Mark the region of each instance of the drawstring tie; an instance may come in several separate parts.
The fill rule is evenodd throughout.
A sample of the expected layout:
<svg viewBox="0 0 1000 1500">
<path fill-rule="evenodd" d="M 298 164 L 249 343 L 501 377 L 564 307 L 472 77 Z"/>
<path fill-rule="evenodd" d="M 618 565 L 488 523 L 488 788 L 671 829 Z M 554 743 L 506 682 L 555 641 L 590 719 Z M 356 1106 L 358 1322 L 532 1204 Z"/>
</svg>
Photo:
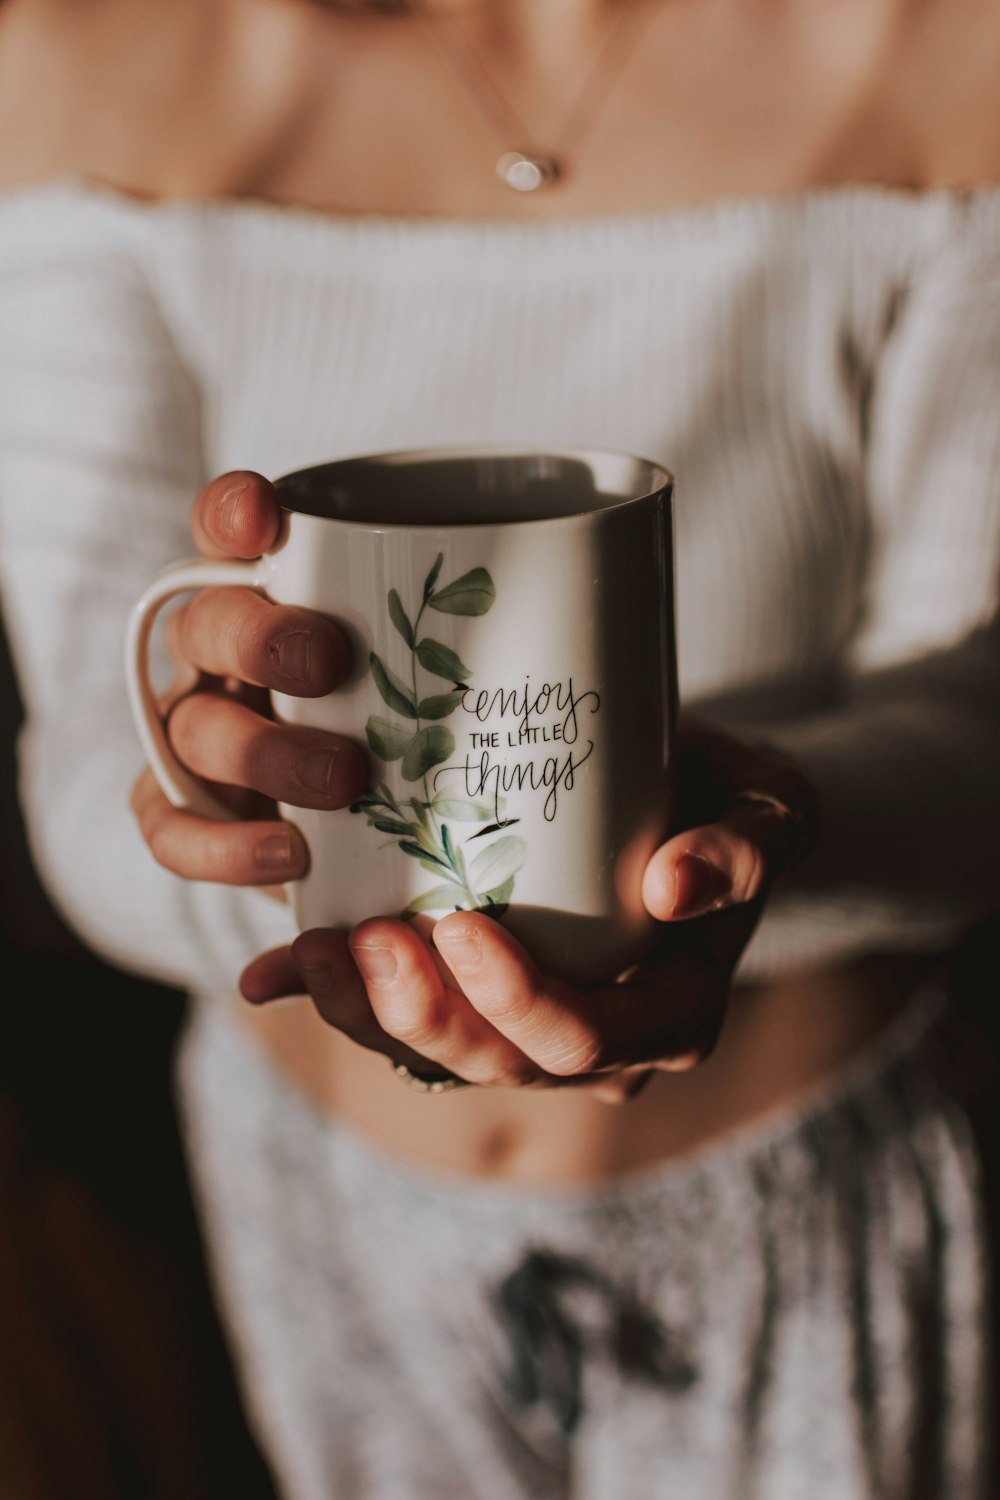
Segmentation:
<svg viewBox="0 0 1000 1500">
<path fill-rule="evenodd" d="M 581 1260 L 565 1257 L 549 1250 L 528 1250 L 519 1266 L 501 1282 L 495 1294 L 495 1307 L 509 1338 L 513 1362 L 504 1384 L 513 1400 L 524 1409 L 544 1404 L 552 1410 L 564 1435 L 572 1436 L 583 1414 L 583 1365 L 588 1348 L 603 1342 L 622 1375 L 674 1392 L 687 1389 L 697 1376 L 691 1362 L 653 1313 L 644 1308 L 634 1295 L 616 1286 Z M 590 1332 L 590 1317 L 583 1327 L 568 1306 L 581 1291 L 596 1299 L 601 1316 L 596 1337 Z"/>
</svg>

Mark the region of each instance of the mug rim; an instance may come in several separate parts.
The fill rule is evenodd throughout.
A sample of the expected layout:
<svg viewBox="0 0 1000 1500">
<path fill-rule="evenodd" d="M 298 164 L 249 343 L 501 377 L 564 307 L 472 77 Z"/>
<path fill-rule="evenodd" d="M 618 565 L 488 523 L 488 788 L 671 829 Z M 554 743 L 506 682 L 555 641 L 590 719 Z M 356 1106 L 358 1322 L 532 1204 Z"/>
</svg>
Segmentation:
<svg viewBox="0 0 1000 1500">
<path fill-rule="evenodd" d="M 596 523 L 637 505 L 661 499 L 670 505 L 675 481 L 671 471 L 658 462 L 621 450 L 568 445 L 548 448 L 539 445 L 463 444 L 367 451 L 308 465 L 281 475 L 274 482 L 283 512 L 368 532 L 417 533 L 457 530 L 470 531 L 521 526 L 565 526 L 582 523 Z M 519 457 L 539 457 L 580 461 L 614 459 L 642 466 L 651 482 L 641 493 L 621 496 L 612 503 L 594 509 L 553 516 L 527 516 L 512 520 L 483 520 L 428 522 L 395 522 L 320 515 L 284 502 L 281 498 L 283 488 L 304 477 L 342 466 L 367 463 L 392 465 L 425 461 L 462 460 Z"/>
</svg>

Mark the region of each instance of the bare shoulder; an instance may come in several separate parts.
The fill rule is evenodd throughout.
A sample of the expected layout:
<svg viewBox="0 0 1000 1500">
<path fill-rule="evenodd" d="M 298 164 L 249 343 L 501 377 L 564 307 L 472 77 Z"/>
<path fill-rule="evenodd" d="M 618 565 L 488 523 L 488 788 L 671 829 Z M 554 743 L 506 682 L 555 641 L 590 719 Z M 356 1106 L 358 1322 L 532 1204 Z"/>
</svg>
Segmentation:
<svg viewBox="0 0 1000 1500">
<path fill-rule="evenodd" d="M 47 181 L 58 176 L 81 175 L 148 197 L 237 191 L 242 167 L 268 146 L 293 101 L 287 79 L 294 77 L 295 59 L 282 60 L 297 44 L 295 29 L 287 25 L 286 7 L 267 0 L 0 0 L 0 189 Z M 246 46 L 248 11 L 253 18 L 254 47 Z M 275 64 L 271 73 L 258 66 L 263 51 Z"/>
<path fill-rule="evenodd" d="M 898 120 L 917 146 L 925 186 L 934 187 L 962 187 L 1000 182 L 1000 7 L 995 0 L 898 0 L 893 50 L 887 62 L 890 95 Z"/>
</svg>

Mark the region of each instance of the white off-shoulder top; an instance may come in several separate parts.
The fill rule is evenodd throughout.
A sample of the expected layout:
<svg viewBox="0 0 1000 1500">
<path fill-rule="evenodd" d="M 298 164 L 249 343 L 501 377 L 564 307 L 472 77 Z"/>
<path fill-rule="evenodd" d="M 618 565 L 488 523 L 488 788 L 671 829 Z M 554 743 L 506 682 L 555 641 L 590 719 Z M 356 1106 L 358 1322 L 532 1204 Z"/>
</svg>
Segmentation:
<svg viewBox="0 0 1000 1500">
<path fill-rule="evenodd" d="M 37 860 L 55 900 L 91 945 L 122 965 L 202 991 L 231 987 L 248 957 L 291 936 L 291 916 L 258 892 L 184 882 L 155 865 L 128 811 L 129 787 L 142 765 L 122 686 L 122 638 L 130 605 L 157 567 L 190 553 L 190 499 L 206 477 L 235 466 L 276 474 L 335 456 L 380 449 L 473 442 L 616 448 L 666 463 L 676 476 L 681 699 L 779 744 L 801 760 L 821 791 L 824 824 L 821 850 L 778 888 L 742 969 L 757 976 L 877 950 L 935 949 L 1000 899 L 1000 660 L 996 620 L 1000 571 L 1000 192 L 913 194 L 845 188 L 645 215 L 531 224 L 337 217 L 244 201 L 142 205 L 72 180 L 0 197 L 0 556 L 4 609 L 28 710 L 21 752 L 23 794 Z"/>
</svg>

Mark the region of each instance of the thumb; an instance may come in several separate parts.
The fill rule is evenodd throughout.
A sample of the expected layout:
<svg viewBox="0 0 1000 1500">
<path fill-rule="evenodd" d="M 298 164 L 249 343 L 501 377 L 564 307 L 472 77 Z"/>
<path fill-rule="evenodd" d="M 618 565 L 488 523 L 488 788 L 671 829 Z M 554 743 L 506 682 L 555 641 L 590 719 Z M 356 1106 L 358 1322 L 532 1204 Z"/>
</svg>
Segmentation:
<svg viewBox="0 0 1000 1500">
<path fill-rule="evenodd" d="M 801 816 L 788 805 L 769 793 L 749 791 L 740 793 L 717 821 L 684 831 L 663 844 L 651 858 L 644 875 L 642 893 L 648 912 L 659 921 L 687 920 L 730 907 L 751 903 L 762 894 L 768 882 L 804 852 L 807 835 Z"/>
<path fill-rule="evenodd" d="M 261 475 L 251 471 L 234 471 L 214 479 L 199 492 L 193 504 L 191 524 L 195 543 L 205 556 L 251 559 L 261 555 L 277 540 L 281 516 L 277 493 L 273 485 Z"/>
</svg>

